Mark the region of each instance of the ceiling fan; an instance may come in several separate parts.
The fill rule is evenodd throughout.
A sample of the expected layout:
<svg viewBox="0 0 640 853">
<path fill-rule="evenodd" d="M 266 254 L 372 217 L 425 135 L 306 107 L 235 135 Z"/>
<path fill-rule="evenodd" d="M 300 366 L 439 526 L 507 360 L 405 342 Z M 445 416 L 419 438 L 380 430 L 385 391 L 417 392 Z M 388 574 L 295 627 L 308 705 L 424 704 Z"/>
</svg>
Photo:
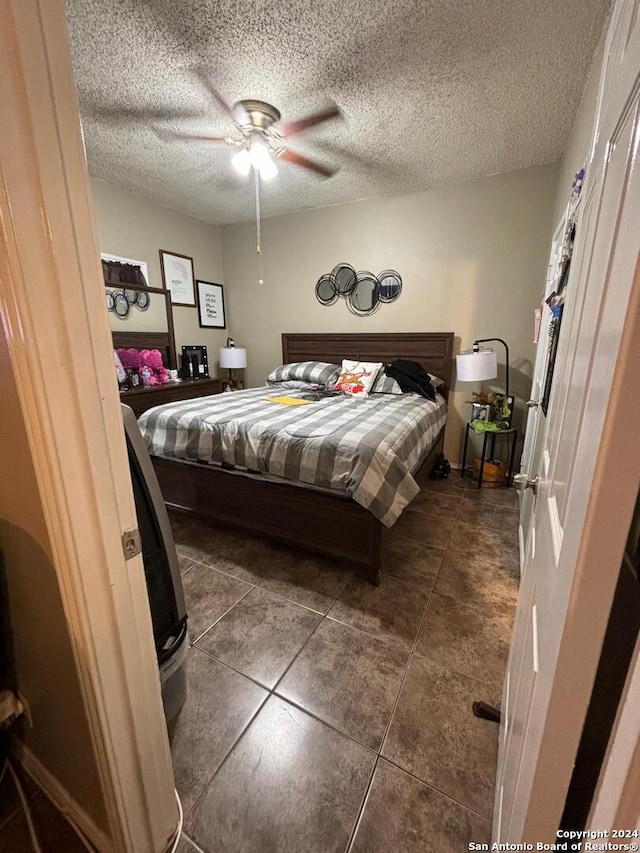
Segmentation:
<svg viewBox="0 0 640 853">
<path fill-rule="evenodd" d="M 186 140 L 228 144 L 239 149 L 231 161 L 237 172 L 246 177 L 253 167 L 263 180 L 269 180 L 277 174 L 276 160 L 280 159 L 328 178 L 335 174 L 337 170 L 290 150 L 287 143 L 289 139 L 304 132 L 317 125 L 341 116 L 341 111 L 335 104 L 324 110 L 295 121 L 282 122 L 280 110 L 268 103 L 254 99 L 240 100 L 232 106 L 200 75 L 202 81 L 217 105 L 233 123 L 234 131 L 226 136 L 212 136 L 182 133 L 175 131 L 170 134 Z"/>
<path fill-rule="evenodd" d="M 326 166 L 297 153 L 287 148 L 287 140 L 319 124 L 339 117 L 342 113 L 335 104 L 323 111 L 292 122 L 282 122 L 279 110 L 270 104 L 257 99 L 243 99 L 231 106 L 200 72 L 198 76 L 217 105 L 234 124 L 233 135 L 218 137 L 190 134 L 172 133 L 182 139 L 226 144 L 239 149 L 230 161 L 239 174 L 247 177 L 253 167 L 255 192 L 256 230 L 256 251 L 259 263 L 259 285 L 264 284 L 262 261 L 260 195 L 260 180 L 271 180 L 277 173 L 276 159 L 280 159 L 329 178 L 338 170 Z"/>
</svg>

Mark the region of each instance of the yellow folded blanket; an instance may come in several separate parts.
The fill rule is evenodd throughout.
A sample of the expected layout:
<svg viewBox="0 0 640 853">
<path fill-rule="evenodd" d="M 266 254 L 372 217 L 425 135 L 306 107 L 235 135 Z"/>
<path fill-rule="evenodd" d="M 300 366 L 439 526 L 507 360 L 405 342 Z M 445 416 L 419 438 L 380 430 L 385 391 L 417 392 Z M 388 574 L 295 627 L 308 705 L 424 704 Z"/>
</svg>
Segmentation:
<svg viewBox="0 0 640 853">
<path fill-rule="evenodd" d="M 267 397 L 267 401 L 276 403 L 284 405 L 290 405 L 294 406 L 303 405 L 310 405 L 313 401 L 309 400 L 305 400 L 289 396 L 280 396 L 278 397 Z"/>
</svg>

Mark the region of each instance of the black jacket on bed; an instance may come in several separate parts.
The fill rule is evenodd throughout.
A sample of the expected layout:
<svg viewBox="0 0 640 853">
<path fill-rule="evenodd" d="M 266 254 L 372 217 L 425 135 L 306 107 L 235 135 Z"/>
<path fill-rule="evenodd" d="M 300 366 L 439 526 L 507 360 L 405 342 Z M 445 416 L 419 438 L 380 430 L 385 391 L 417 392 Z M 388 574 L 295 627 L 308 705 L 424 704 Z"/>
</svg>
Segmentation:
<svg viewBox="0 0 640 853">
<path fill-rule="evenodd" d="M 414 361 L 403 359 L 397 359 L 386 366 L 385 373 L 397 381 L 403 392 L 414 392 L 432 401 L 435 401 L 435 391 L 431 383 L 429 375 L 420 364 Z"/>
</svg>

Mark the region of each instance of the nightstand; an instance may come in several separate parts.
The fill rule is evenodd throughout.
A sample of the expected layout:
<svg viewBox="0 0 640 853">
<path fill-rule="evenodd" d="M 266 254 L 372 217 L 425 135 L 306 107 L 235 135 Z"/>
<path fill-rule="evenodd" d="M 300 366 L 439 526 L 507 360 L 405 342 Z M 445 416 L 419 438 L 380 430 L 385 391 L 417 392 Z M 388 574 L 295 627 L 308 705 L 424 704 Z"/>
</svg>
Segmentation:
<svg viewBox="0 0 640 853">
<path fill-rule="evenodd" d="M 487 451 L 488 439 L 490 442 L 490 458 L 493 459 L 495 454 L 495 445 L 496 439 L 507 439 L 507 444 L 511 436 L 511 445 L 509 459 L 509 465 L 506 476 L 506 486 L 511 485 L 513 478 L 516 446 L 517 442 L 518 430 L 510 427 L 496 432 L 485 432 L 483 435 L 483 443 L 478 480 L 478 489 L 482 488 L 483 477 L 485 464 L 487 460 Z M 467 423 L 466 428 L 462 464 L 462 469 L 461 476 L 465 478 L 466 461 L 468 446 L 469 433 L 473 428 L 472 423 Z"/>
<path fill-rule="evenodd" d="M 222 380 L 216 378 L 184 379 L 180 381 L 173 381 L 162 385 L 130 389 L 119 393 L 121 402 L 131 407 L 137 419 L 144 412 L 153 407 L 167 403 L 217 394 L 222 392 Z"/>
</svg>

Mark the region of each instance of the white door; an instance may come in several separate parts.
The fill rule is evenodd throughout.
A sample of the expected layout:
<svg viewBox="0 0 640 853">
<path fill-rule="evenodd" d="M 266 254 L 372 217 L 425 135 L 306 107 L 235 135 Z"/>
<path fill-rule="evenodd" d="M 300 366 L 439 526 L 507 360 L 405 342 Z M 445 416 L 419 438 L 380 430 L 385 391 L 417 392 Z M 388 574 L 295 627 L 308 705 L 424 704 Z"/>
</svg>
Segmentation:
<svg viewBox="0 0 640 853">
<path fill-rule="evenodd" d="M 628 313 L 633 287 L 640 287 L 636 276 L 640 246 L 640 177 L 637 160 L 640 134 L 640 26 L 638 22 L 638 0 L 619 0 L 612 12 L 594 130 L 595 135 L 582 204 L 540 463 L 539 477 L 505 688 L 499 753 L 494 834 L 498 842 L 553 842 L 560 819 L 590 692 L 637 488 L 637 447 L 619 469 L 615 495 L 607 478 L 607 459 L 617 460 L 616 420 L 625 417 L 623 397 L 616 385 L 616 368 L 630 357 L 623 345 L 634 316 Z M 594 562 L 590 554 L 606 545 L 605 558 Z M 606 516 L 610 524 L 594 539 Z"/>
<path fill-rule="evenodd" d="M 538 470 L 541 451 L 542 439 L 546 426 L 546 416 L 540 404 L 543 393 L 549 354 L 550 327 L 552 316 L 550 309 L 544 304 L 536 353 L 536 357 L 528 410 L 524 442 L 519 471 L 527 473 Z M 568 207 L 554 231 L 544 293 L 545 300 L 557 288 L 561 270 L 561 263 L 567 227 Z M 527 491 L 521 495 L 520 506 L 519 539 L 521 560 L 523 560 L 530 531 L 533 511 L 533 492 Z"/>
</svg>

